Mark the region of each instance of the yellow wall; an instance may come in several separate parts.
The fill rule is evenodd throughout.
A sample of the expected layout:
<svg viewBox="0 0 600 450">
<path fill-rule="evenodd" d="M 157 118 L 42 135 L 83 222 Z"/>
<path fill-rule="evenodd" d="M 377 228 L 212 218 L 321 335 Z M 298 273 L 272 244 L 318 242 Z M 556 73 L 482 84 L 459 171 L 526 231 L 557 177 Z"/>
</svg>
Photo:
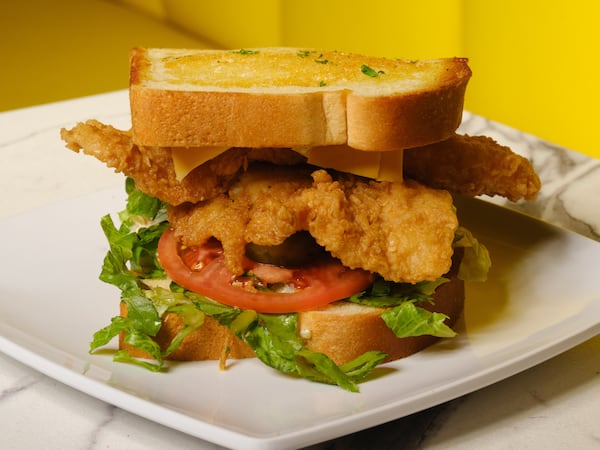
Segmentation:
<svg viewBox="0 0 600 450">
<path fill-rule="evenodd" d="M 249 2 L 234 0 L 220 0 L 216 2 L 189 0 L 162 0 L 168 20 L 189 31 L 196 33 L 224 47 L 249 47 L 287 45 L 291 46 L 327 48 L 389 56 L 419 58 L 458 54 L 461 50 L 462 0 L 433 0 L 428 2 L 344 0 L 257 0 Z M 120 0 L 130 3 L 141 0 Z"/>
<path fill-rule="evenodd" d="M 163 0 L 169 20 L 187 30 L 199 34 L 218 45 L 229 48 L 242 47 L 279 45 L 281 41 L 281 10 L 284 0 L 262 0 L 246 1 L 220 0 L 216 1 L 196 0 Z"/>
<path fill-rule="evenodd" d="M 284 45 L 330 48 L 394 57 L 424 58 L 459 55 L 468 57 L 474 74 L 467 93 L 466 108 L 472 111 L 581 152 L 600 157 L 600 146 L 596 138 L 597 121 L 600 115 L 596 107 L 600 102 L 599 74 L 600 20 L 600 2 L 580 0 L 432 0 L 425 2 L 412 1 L 318 0 L 263 0 L 256 2 L 242 2 L 234 0 L 211 2 L 188 0 L 164 0 L 169 18 L 189 30 L 196 32 L 225 47 Z"/>
<path fill-rule="evenodd" d="M 208 46 L 197 36 L 186 33 L 165 23 L 154 15 L 145 15 L 127 5 L 101 0 L 16 0 L 3 2 L 0 11 L 0 53 L 2 60 L 0 67 L 0 111 L 127 88 L 129 71 L 128 62 L 129 50 L 134 46 Z"/>
<path fill-rule="evenodd" d="M 329 48 L 393 57 L 428 58 L 459 55 L 468 57 L 474 73 L 466 97 L 467 109 L 578 151 L 600 157 L 600 146 L 596 137 L 600 91 L 599 85 L 600 2 L 580 0 L 430 0 L 425 2 L 400 0 L 260 0 L 252 1 L 230 0 L 26 0 L 5 3 L 0 16 L 0 49 L 5 63 L 0 71 L 0 110 L 125 87 L 127 83 L 127 51 L 132 46 L 202 46 L 242 47 L 283 45 Z"/>
<path fill-rule="evenodd" d="M 469 86 L 466 107 L 471 110 L 581 152 L 600 157 L 600 146 L 598 138 L 600 108 L 600 2 L 576 0 L 538 0 L 534 1 L 516 0 L 490 1 L 465 0 L 464 54 L 469 56 L 474 75 Z"/>
<path fill-rule="evenodd" d="M 414 1 L 374 1 L 356 0 L 334 1 L 303 0 L 282 1 L 284 7 L 282 13 L 282 43 L 286 45 L 337 49 L 391 57 L 426 58 L 460 54 L 460 30 L 462 25 L 461 0 L 434 0 L 426 2 Z"/>
</svg>

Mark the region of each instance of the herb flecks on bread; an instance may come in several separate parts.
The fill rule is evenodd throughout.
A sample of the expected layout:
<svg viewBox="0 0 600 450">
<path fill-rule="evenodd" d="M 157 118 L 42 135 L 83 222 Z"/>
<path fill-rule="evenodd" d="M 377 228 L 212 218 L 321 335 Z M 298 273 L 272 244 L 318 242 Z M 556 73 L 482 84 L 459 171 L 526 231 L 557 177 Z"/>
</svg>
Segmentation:
<svg viewBox="0 0 600 450">
<path fill-rule="evenodd" d="M 394 150 L 415 147 L 440 141 L 452 135 L 461 121 L 465 89 L 471 75 L 466 59 L 456 58 L 421 61 L 379 58 L 339 52 L 285 48 L 268 48 L 249 51 L 163 49 L 135 49 L 131 57 L 130 92 L 134 139 L 138 145 L 166 146 L 302 147 L 347 144 L 351 147 L 367 151 Z"/>
</svg>

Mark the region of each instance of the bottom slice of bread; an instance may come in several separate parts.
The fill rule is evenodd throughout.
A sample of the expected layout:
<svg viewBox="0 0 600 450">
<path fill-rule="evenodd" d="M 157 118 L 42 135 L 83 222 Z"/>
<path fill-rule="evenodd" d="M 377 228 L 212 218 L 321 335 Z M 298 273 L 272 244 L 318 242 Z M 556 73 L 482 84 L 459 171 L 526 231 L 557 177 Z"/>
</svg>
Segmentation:
<svg viewBox="0 0 600 450">
<path fill-rule="evenodd" d="M 386 362 L 411 355 L 436 342 L 437 338 L 430 336 L 422 336 L 403 338 L 397 338 L 381 318 L 381 313 L 386 309 L 359 305 L 347 302 L 337 302 L 318 309 L 298 313 L 298 333 L 303 339 L 307 348 L 313 351 L 325 353 L 338 365 L 343 364 L 359 356 L 366 351 L 375 350 L 381 351 L 389 355 Z M 202 327 L 185 338 L 178 350 L 169 355 L 167 359 L 179 361 L 237 359 L 255 356 L 254 351 L 248 345 L 211 317 L 207 316 Z M 447 324 L 452 327 L 462 312 L 464 303 L 464 282 L 452 274 L 449 282 L 439 286 L 434 295 L 434 303 L 422 306 L 448 315 Z M 181 318 L 177 314 L 167 313 L 163 318 L 163 325 L 155 340 L 164 350 L 183 326 Z M 127 345 L 121 335 L 120 348 L 137 357 L 149 357 L 146 353 Z M 121 302 L 121 315 L 125 316 L 128 312 L 126 306 Z"/>
<path fill-rule="evenodd" d="M 391 361 L 411 355 L 436 342 L 438 338 L 428 335 L 399 338 L 387 326 L 381 317 L 386 308 L 369 307 L 347 302 L 338 302 L 320 309 L 299 313 L 299 333 L 305 340 L 305 344 L 310 350 L 327 354 L 336 364 L 341 365 L 368 351 L 377 350 L 386 353 L 389 357 L 384 361 Z M 464 302 L 464 282 L 454 276 L 449 282 L 439 286 L 434 295 L 434 303 L 419 306 L 448 315 L 446 323 L 451 328 L 462 313 Z"/>
</svg>

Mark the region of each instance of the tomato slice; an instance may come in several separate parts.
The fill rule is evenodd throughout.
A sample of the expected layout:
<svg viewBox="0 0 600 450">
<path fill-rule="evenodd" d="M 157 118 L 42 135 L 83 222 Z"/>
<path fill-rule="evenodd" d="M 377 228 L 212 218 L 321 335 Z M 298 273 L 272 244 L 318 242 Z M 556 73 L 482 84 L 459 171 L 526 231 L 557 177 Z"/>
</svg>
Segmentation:
<svg viewBox="0 0 600 450">
<path fill-rule="evenodd" d="M 283 282 L 293 285 L 292 292 L 276 292 L 259 290 L 244 277 L 234 277 L 227 267 L 219 243 L 212 240 L 201 246 L 182 249 L 172 229 L 168 229 L 161 237 L 158 247 L 158 254 L 161 264 L 169 277 L 182 287 L 227 305 L 267 313 L 286 313 L 310 310 L 350 296 L 367 288 L 373 281 L 373 275 L 365 270 L 345 268 L 338 260 L 331 258 L 320 260 L 309 266 L 286 268 L 248 261 L 249 269 L 256 273 L 265 273 L 271 282 L 279 278 Z"/>
</svg>

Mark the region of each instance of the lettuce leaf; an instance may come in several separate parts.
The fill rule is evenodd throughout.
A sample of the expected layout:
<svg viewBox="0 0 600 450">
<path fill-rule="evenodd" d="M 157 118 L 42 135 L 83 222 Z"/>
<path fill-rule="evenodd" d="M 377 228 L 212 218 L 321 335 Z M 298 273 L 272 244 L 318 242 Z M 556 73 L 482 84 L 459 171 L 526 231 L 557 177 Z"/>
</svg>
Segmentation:
<svg viewBox="0 0 600 450">
<path fill-rule="evenodd" d="M 102 218 L 100 223 L 109 244 L 109 250 L 105 256 L 100 276 L 100 280 L 114 285 L 124 292 L 135 290 L 138 286 L 138 277 L 130 271 L 128 265 L 133 256 L 133 248 L 134 242 L 137 238 L 134 234 L 120 231 L 116 227 L 110 216 L 107 215 Z"/>
<path fill-rule="evenodd" d="M 311 351 L 305 348 L 297 332 L 297 314 L 258 314 L 257 320 L 253 326 L 248 328 L 242 337 L 255 351 L 259 359 L 267 365 L 285 373 L 295 374 L 313 381 L 337 385 L 352 392 L 359 391 L 356 383 L 365 377 L 371 370 L 385 359 L 387 355 L 381 352 L 368 352 L 341 367 L 336 365 L 329 357 L 321 353 Z"/>
<path fill-rule="evenodd" d="M 157 198 L 150 196 L 135 188 L 135 183 L 132 178 L 127 178 L 125 187 L 128 197 L 125 210 L 119 213 L 119 218 L 123 227 L 126 227 L 129 232 L 138 224 L 141 223 L 147 226 L 151 223 L 159 223 L 167 220 L 166 204 Z"/>
<path fill-rule="evenodd" d="M 464 252 L 458 275 L 459 278 L 465 281 L 486 281 L 489 270 L 491 266 L 491 259 L 487 248 L 477 240 L 469 230 L 463 227 L 459 227 L 456 233 L 456 237 L 454 243 L 454 247 L 462 247 Z"/>
<path fill-rule="evenodd" d="M 178 304 L 171 307 L 166 311 L 178 314 L 183 320 L 183 327 L 173 339 L 167 348 L 163 353 L 166 356 L 178 349 L 185 338 L 186 337 L 200 328 L 204 324 L 205 315 L 190 303 L 183 304 Z"/>
<path fill-rule="evenodd" d="M 354 295 L 347 300 L 357 303 L 370 306 L 390 308 L 381 315 L 382 319 L 394 333 L 399 338 L 424 335 L 430 335 L 438 337 L 452 337 L 457 334 L 443 322 L 449 317 L 440 313 L 432 312 L 415 304 L 418 303 L 433 303 L 432 295 L 439 286 L 449 281 L 447 278 L 441 277 L 434 281 L 425 281 L 414 284 L 404 283 L 396 283 L 380 279 L 376 280 L 370 289 Z"/>
<path fill-rule="evenodd" d="M 445 338 L 455 337 L 456 333 L 448 326 L 443 322 L 449 317 L 444 314 L 436 312 L 432 312 L 417 306 L 412 302 L 408 301 L 384 312 L 381 316 L 384 321 L 397 337 L 401 338 L 415 336 L 428 335 Z"/>
<path fill-rule="evenodd" d="M 378 278 L 369 289 L 356 294 L 348 298 L 348 301 L 364 305 L 378 307 L 383 307 L 398 306 L 405 302 L 432 302 L 432 295 L 439 286 L 449 281 L 447 278 L 441 277 L 434 281 L 425 281 L 414 284 L 404 283 L 396 283 Z"/>
</svg>

